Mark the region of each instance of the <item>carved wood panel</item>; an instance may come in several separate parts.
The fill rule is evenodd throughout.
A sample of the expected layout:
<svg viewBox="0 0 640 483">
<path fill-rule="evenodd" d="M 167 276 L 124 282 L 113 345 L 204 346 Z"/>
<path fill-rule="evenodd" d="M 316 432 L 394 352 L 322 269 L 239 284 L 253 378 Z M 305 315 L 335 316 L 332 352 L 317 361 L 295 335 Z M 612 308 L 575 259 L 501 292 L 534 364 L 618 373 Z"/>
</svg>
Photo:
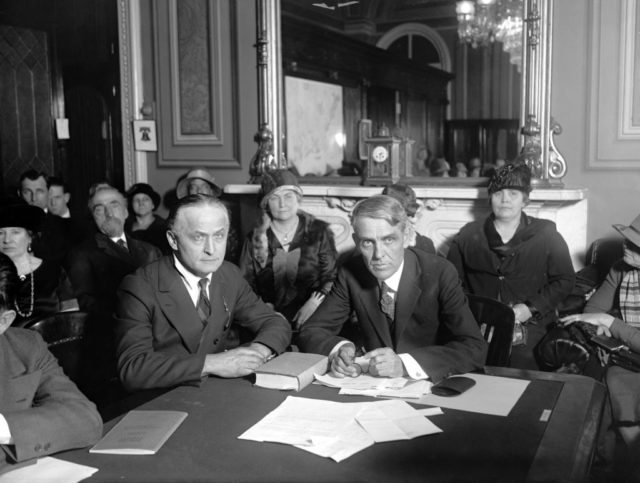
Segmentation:
<svg viewBox="0 0 640 483">
<path fill-rule="evenodd" d="M 20 174 L 27 169 L 31 168 L 49 173 L 53 172 L 54 161 L 52 131 L 52 104 L 50 71 L 47 36 L 45 32 L 8 26 L 0 26 L 0 107 L 2 114 L 0 118 L 0 165 L 5 188 L 13 188 L 17 186 Z"/>
</svg>

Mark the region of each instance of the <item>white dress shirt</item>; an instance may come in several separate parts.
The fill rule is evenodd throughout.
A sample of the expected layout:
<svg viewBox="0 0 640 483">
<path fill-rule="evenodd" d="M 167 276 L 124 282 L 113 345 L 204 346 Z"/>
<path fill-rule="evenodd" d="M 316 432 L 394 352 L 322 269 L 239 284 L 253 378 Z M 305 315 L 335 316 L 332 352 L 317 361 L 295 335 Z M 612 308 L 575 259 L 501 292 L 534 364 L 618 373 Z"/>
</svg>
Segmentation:
<svg viewBox="0 0 640 483">
<path fill-rule="evenodd" d="M 12 444 L 13 440 L 11 434 L 8 424 L 4 416 L 0 413 L 0 444 Z"/>
<path fill-rule="evenodd" d="M 201 278 L 207 278 L 208 282 L 207 287 L 207 293 L 210 286 L 212 274 L 209 274 L 205 277 L 198 277 L 184 267 L 175 255 L 173 255 L 175 267 L 178 271 L 195 307 L 197 307 L 200 293 L 200 288 L 198 284 Z"/>
</svg>

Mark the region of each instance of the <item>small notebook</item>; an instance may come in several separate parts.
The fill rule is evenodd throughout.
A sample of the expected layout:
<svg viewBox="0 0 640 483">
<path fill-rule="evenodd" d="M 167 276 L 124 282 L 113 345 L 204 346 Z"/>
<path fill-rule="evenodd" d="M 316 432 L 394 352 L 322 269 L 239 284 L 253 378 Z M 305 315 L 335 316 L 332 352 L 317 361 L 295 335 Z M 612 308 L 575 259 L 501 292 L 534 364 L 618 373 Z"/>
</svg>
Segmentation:
<svg viewBox="0 0 640 483">
<path fill-rule="evenodd" d="M 255 385 L 269 389 L 290 390 L 300 391 L 314 380 L 314 374 L 324 375 L 327 371 L 328 367 L 328 360 L 327 356 L 309 353 L 291 352 L 285 352 L 257 369 L 255 373 L 256 377 Z"/>
<path fill-rule="evenodd" d="M 147 410 L 132 410 L 106 434 L 97 444 L 90 449 L 90 453 L 140 455 L 155 454 L 187 416 L 187 412 L 179 411 Z"/>
</svg>

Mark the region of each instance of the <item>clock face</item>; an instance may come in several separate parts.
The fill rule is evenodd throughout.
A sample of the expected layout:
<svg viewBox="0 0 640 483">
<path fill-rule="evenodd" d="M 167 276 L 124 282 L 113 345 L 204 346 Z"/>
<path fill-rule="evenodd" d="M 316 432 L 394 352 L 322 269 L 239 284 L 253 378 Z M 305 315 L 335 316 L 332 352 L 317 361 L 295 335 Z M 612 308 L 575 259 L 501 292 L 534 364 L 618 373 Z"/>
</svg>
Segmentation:
<svg viewBox="0 0 640 483">
<path fill-rule="evenodd" d="M 374 148 L 372 152 L 372 158 L 375 162 L 380 163 L 381 163 L 387 160 L 389 156 L 389 152 L 387 148 L 385 146 L 381 146 L 379 145 Z"/>
</svg>

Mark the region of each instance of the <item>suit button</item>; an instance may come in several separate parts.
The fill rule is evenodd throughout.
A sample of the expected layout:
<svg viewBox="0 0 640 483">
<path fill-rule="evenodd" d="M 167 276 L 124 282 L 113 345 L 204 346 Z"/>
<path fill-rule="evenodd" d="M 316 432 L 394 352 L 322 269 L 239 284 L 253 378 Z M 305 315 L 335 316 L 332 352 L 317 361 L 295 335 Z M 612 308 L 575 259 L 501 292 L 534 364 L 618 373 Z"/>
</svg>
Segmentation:
<svg viewBox="0 0 640 483">
<path fill-rule="evenodd" d="M 213 342 L 214 345 L 217 345 L 219 343 L 219 339 L 217 337 Z"/>
</svg>

